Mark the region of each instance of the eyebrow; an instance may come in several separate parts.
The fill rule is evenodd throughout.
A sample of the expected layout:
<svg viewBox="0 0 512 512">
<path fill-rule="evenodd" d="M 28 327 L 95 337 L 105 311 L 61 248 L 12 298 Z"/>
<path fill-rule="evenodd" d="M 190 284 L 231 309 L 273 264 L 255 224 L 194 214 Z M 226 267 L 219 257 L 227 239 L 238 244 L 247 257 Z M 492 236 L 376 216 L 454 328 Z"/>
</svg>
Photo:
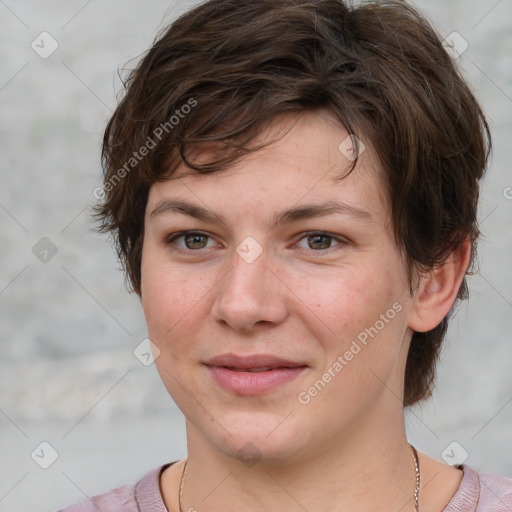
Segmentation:
<svg viewBox="0 0 512 512">
<path fill-rule="evenodd" d="M 274 227 L 284 224 L 288 224 L 299 221 L 321 217 L 333 214 L 339 214 L 352 217 L 362 221 L 370 222 L 374 219 L 370 212 L 345 203 L 334 201 L 327 201 L 329 202 L 318 204 L 308 204 L 295 207 L 276 214 L 273 219 L 272 226 Z M 217 224 L 227 227 L 228 223 L 225 217 L 200 206 L 181 200 L 168 200 L 170 199 L 159 202 L 151 213 L 150 218 L 165 214 L 179 214 L 189 216 L 204 222 Z"/>
</svg>

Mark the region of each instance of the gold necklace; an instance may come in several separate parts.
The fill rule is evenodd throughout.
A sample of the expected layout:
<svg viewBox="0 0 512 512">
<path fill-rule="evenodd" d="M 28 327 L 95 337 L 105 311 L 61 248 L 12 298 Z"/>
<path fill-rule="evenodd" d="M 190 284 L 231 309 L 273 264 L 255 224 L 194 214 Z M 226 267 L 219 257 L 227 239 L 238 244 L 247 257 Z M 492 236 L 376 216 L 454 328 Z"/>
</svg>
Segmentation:
<svg viewBox="0 0 512 512">
<path fill-rule="evenodd" d="M 420 481 L 420 469 L 419 460 L 418 456 L 417 451 L 414 446 L 410 445 L 413 452 L 413 458 L 415 467 L 416 485 L 415 484 L 414 498 L 415 512 L 419 512 L 419 503 Z"/>
<path fill-rule="evenodd" d="M 185 478 L 185 473 L 187 468 L 188 460 L 188 456 L 185 462 L 184 469 L 182 475 L 180 483 L 179 494 L 178 500 L 179 506 L 179 512 L 183 512 L 181 502 L 182 495 L 183 491 L 183 487 Z"/>
<path fill-rule="evenodd" d="M 420 482 L 421 478 L 419 460 L 418 456 L 417 451 L 414 446 L 410 445 L 413 453 L 413 457 L 415 468 L 415 474 L 416 480 L 414 494 L 414 500 L 415 512 L 419 512 L 419 502 Z M 186 471 L 188 462 L 188 458 L 187 457 L 185 464 L 180 483 L 178 502 L 179 504 L 179 512 L 183 512 L 181 502 Z"/>
</svg>

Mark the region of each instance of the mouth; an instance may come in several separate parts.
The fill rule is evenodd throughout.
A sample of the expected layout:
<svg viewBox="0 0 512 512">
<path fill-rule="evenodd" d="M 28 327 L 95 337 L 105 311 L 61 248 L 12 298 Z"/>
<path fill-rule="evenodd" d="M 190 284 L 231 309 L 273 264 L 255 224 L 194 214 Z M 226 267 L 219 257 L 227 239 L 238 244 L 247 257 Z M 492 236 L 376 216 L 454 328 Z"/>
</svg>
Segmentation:
<svg viewBox="0 0 512 512">
<path fill-rule="evenodd" d="M 266 371 L 279 368 L 295 368 L 308 365 L 304 362 L 290 360 L 266 354 L 257 354 L 246 356 L 240 356 L 230 353 L 214 357 L 205 362 L 206 366 L 219 367 L 224 367 L 238 371 Z"/>
<path fill-rule="evenodd" d="M 268 355 L 237 356 L 232 353 L 209 359 L 205 364 L 215 382 L 226 391 L 240 395 L 258 395 L 267 393 L 295 379 L 307 369 L 308 365 L 302 362 L 291 361 Z"/>
<path fill-rule="evenodd" d="M 250 372 L 257 373 L 261 372 L 274 370 L 277 369 L 285 368 L 287 367 L 282 367 L 274 368 L 270 367 L 266 366 L 268 367 L 254 368 L 247 368 L 227 367 L 223 367 L 230 370 L 235 371 Z"/>
</svg>

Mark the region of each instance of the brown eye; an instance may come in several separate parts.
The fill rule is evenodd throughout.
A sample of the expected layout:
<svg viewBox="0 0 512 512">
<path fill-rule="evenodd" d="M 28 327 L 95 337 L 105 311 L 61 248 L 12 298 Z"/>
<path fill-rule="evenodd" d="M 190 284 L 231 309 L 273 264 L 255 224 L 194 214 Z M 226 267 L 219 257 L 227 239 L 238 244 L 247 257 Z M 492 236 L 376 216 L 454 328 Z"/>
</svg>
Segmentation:
<svg viewBox="0 0 512 512">
<path fill-rule="evenodd" d="M 191 233 L 184 235 L 185 246 L 189 249 L 201 249 L 207 246 L 206 245 L 208 240 L 208 236 L 202 234 L 196 233 Z"/>
<path fill-rule="evenodd" d="M 200 232 L 190 231 L 184 231 L 175 233 L 166 238 L 165 242 L 167 245 L 174 246 L 175 250 L 180 251 L 187 251 L 192 252 L 210 248 L 215 245 L 215 241 L 208 235 Z"/>
<path fill-rule="evenodd" d="M 340 248 L 348 243 L 347 241 L 342 238 L 322 232 L 311 232 L 309 233 L 305 233 L 296 245 L 302 249 L 316 251 L 316 252 L 327 251 L 337 246 Z"/>
<path fill-rule="evenodd" d="M 308 237 L 308 244 L 309 248 L 317 250 L 327 249 L 331 247 L 332 237 L 325 235 L 312 235 Z"/>
</svg>

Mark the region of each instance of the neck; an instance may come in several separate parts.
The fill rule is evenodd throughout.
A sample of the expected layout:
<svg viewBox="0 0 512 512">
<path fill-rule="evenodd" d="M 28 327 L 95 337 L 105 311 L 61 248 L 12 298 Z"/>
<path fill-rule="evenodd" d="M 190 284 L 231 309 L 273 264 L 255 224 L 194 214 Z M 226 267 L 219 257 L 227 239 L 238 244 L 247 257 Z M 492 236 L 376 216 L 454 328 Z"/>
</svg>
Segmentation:
<svg viewBox="0 0 512 512">
<path fill-rule="evenodd" d="M 361 512 L 369 510 L 389 510 L 414 511 L 414 493 L 416 478 L 411 448 L 407 442 L 402 414 L 400 419 L 391 424 L 365 422 L 316 449 L 313 454 L 298 454 L 291 460 L 269 460 L 264 457 L 252 466 L 245 465 L 239 460 L 220 452 L 209 444 L 191 425 L 187 425 L 188 439 L 188 458 L 186 478 L 181 501 L 183 511 L 196 509 L 205 512 L 222 510 L 226 512 L 244 510 L 249 512 L 295 510 L 349 510 L 353 512 Z"/>
</svg>

